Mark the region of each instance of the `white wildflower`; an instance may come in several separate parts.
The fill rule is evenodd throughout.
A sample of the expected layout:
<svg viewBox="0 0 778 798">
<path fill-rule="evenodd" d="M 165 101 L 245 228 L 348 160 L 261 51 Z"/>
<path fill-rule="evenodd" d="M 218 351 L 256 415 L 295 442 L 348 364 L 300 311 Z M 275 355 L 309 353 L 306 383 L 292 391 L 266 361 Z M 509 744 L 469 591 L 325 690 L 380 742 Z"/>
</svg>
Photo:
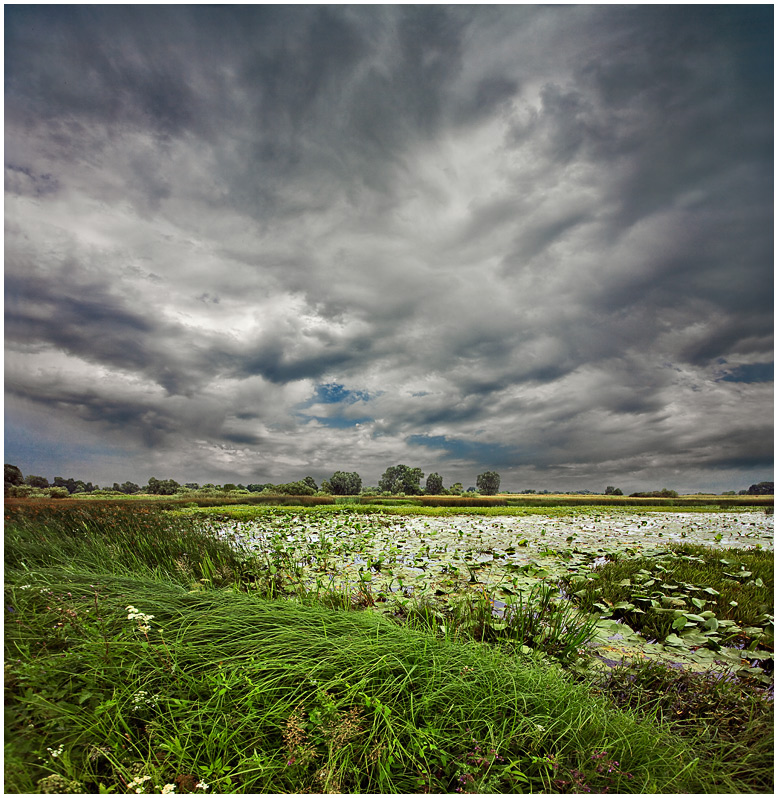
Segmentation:
<svg viewBox="0 0 778 798">
<path fill-rule="evenodd" d="M 125 608 L 128 612 L 127 620 L 137 620 L 139 630 L 145 633 L 151 632 L 151 628 L 150 622 L 155 616 L 151 614 L 141 613 L 133 605 L 129 605 Z"/>
<path fill-rule="evenodd" d="M 127 788 L 129 790 L 134 790 L 136 794 L 141 794 L 144 789 L 144 783 L 152 778 L 147 775 L 134 778 L 131 782 L 128 783 Z"/>
<path fill-rule="evenodd" d="M 133 709 L 137 710 L 145 706 L 156 707 L 160 697 L 158 693 L 151 696 L 144 690 L 138 690 L 133 697 Z"/>
<path fill-rule="evenodd" d="M 160 790 L 160 794 L 170 794 L 175 792 L 176 788 L 176 784 L 166 784 L 163 788 L 157 785 L 157 789 Z"/>
<path fill-rule="evenodd" d="M 56 758 L 60 756 L 63 752 L 63 745 L 60 745 L 57 749 L 53 749 L 49 747 L 46 749 L 50 754 L 52 758 Z"/>
<path fill-rule="evenodd" d="M 203 791 L 207 791 L 210 787 L 211 786 L 206 783 L 201 781 L 197 781 L 199 782 L 195 785 L 195 789 L 202 789 Z"/>
</svg>

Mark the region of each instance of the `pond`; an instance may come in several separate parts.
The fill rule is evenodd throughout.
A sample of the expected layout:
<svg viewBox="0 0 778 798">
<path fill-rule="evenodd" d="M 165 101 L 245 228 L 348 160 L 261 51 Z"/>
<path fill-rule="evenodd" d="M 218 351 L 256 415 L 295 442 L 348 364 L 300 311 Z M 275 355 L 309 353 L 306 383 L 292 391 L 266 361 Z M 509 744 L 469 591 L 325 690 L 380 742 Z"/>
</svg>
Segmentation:
<svg viewBox="0 0 778 798">
<path fill-rule="evenodd" d="M 407 516 L 274 513 L 251 521 L 214 521 L 214 532 L 255 555 L 280 574 L 290 587 L 340 591 L 361 589 L 380 599 L 374 607 L 385 612 L 395 600 L 424 598 L 442 603 L 469 593 L 490 596 L 497 617 L 515 597 L 528 594 L 540 581 L 556 588 L 561 599 L 569 598 L 560 587 L 572 574 L 583 579 L 594 578 L 607 562 L 639 557 L 661 557 L 672 543 L 700 544 L 717 549 L 732 548 L 773 550 L 774 516 L 763 511 L 701 513 L 589 511 L 572 514 L 535 514 L 524 516 Z M 763 672 L 769 655 L 762 650 L 755 659 L 734 646 L 713 644 L 720 637 L 701 626 L 697 630 L 692 622 L 660 642 L 645 639 L 622 619 L 604 611 L 593 644 L 600 659 L 607 664 L 626 658 L 656 658 L 700 669 L 720 664 Z M 689 619 L 698 619 L 696 605 L 685 606 Z M 772 635 L 772 616 L 766 616 L 764 624 Z M 684 608 L 684 597 L 678 592 L 677 605 Z"/>
</svg>

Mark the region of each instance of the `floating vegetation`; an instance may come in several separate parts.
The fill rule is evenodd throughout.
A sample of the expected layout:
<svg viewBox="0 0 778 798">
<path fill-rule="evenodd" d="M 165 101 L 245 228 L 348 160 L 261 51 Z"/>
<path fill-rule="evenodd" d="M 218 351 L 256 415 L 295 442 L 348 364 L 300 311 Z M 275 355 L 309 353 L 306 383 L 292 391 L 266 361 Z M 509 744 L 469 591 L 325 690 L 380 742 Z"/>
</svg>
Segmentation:
<svg viewBox="0 0 778 798">
<path fill-rule="evenodd" d="M 211 519 L 213 533 L 238 548 L 249 561 L 263 564 L 258 573 L 252 565 L 249 588 L 270 596 L 294 595 L 304 600 L 324 600 L 328 605 L 367 607 L 399 619 L 419 619 L 446 636 L 470 634 L 475 640 L 513 640 L 530 649 L 537 634 L 517 633 L 517 608 L 539 603 L 539 585 L 549 588 L 555 612 L 574 614 L 577 620 L 564 628 L 588 630 L 584 641 L 575 632 L 558 651 L 566 661 L 585 644 L 595 649 L 602 662 L 614 664 L 624 658 L 679 662 L 698 670 L 722 665 L 769 681 L 772 672 L 773 618 L 772 534 L 774 517 L 760 512 L 715 514 L 677 513 L 631 514 L 600 510 L 596 513 L 511 517 L 471 516 L 438 517 L 285 512 L 275 511 L 247 521 Z M 553 655 L 556 649 L 549 641 L 544 649 Z"/>
</svg>

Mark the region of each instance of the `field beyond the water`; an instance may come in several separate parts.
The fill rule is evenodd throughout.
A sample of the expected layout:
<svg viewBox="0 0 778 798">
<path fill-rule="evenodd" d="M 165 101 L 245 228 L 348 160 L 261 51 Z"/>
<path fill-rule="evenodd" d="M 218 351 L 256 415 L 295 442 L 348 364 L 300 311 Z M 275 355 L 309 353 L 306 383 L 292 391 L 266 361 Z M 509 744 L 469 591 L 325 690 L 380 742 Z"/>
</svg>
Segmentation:
<svg viewBox="0 0 778 798">
<path fill-rule="evenodd" d="M 600 508 L 496 512 L 393 508 L 323 507 L 192 507 L 173 512 L 146 503 L 6 501 L 5 580 L 6 792 L 11 793 L 603 793 L 773 793 L 773 517 L 763 510 L 708 512 Z"/>
</svg>

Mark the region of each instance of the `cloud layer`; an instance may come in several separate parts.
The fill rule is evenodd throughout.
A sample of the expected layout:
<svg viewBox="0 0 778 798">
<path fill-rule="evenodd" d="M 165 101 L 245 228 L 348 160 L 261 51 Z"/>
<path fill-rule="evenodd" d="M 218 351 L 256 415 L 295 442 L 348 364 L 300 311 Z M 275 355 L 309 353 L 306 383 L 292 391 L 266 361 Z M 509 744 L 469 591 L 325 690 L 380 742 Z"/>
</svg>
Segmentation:
<svg viewBox="0 0 778 798">
<path fill-rule="evenodd" d="M 108 482 L 170 476 L 181 481 L 282 481 L 355 469 L 372 485 L 388 465 L 404 462 L 470 485 L 483 470 L 499 470 L 505 487 L 736 489 L 772 476 L 773 386 L 773 10 L 771 6 L 622 7 L 300 6 L 214 7 L 15 6 L 6 8 L 6 459 L 31 472 Z"/>
</svg>

